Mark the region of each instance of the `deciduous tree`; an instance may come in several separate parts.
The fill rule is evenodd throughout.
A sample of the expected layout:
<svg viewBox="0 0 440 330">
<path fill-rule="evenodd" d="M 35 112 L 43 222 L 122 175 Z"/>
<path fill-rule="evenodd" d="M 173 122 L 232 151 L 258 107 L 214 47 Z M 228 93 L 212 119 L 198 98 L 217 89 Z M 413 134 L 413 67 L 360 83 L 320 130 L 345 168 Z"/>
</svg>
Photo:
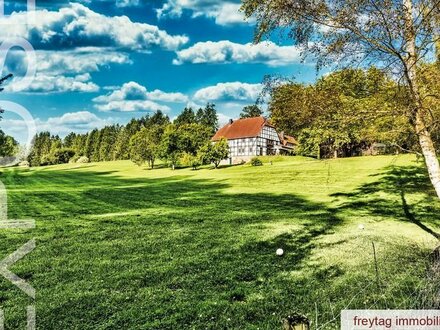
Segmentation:
<svg viewBox="0 0 440 330">
<path fill-rule="evenodd" d="M 420 86 L 419 68 L 422 61 L 429 61 L 440 31 L 440 8 L 438 0 L 403 0 L 399 1 L 381 0 L 350 0 L 346 1 L 336 0 L 243 0 L 242 9 L 247 17 L 255 16 L 257 20 L 255 42 L 259 42 L 274 31 L 286 30 L 295 43 L 304 49 L 306 54 L 312 54 L 316 59 L 318 68 L 335 63 L 342 65 L 361 64 L 366 65 L 371 64 L 380 65 L 382 69 L 389 71 L 398 78 L 407 99 L 406 114 L 417 137 L 428 170 L 429 176 L 438 196 L 440 197 L 440 167 L 432 139 L 432 128 L 429 123 L 431 115 L 426 103 L 426 96 Z"/>
</svg>

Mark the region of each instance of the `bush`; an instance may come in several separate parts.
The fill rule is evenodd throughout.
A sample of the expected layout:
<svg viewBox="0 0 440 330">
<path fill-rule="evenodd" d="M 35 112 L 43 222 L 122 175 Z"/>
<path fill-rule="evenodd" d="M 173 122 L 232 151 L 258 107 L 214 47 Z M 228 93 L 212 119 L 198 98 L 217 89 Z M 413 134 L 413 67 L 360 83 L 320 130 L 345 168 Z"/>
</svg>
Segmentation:
<svg viewBox="0 0 440 330">
<path fill-rule="evenodd" d="M 67 148 L 62 148 L 54 151 L 53 157 L 55 160 L 53 164 L 64 164 L 69 163 L 69 160 L 73 157 L 75 156 L 75 152 L 73 149 Z"/>
<path fill-rule="evenodd" d="M 262 166 L 263 164 L 263 162 L 257 157 L 253 158 L 252 157 L 251 164 L 253 166 Z"/>
<path fill-rule="evenodd" d="M 27 161 L 23 161 L 19 163 L 18 166 L 21 167 L 29 167 L 30 165 L 31 164 Z"/>
<path fill-rule="evenodd" d="M 89 158 L 85 156 L 81 156 L 77 161 L 76 163 L 88 163 L 90 162 Z"/>
<path fill-rule="evenodd" d="M 57 160 L 54 155 L 50 154 L 48 155 L 43 155 L 41 158 L 40 166 L 56 165 L 57 163 L 58 165 Z"/>
<path fill-rule="evenodd" d="M 71 158 L 70 157 L 69 164 L 77 163 L 80 157 L 81 156 L 76 155 L 74 156 Z"/>
<path fill-rule="evenodd" d="M 185 166 L 189 166 L 193 168 L 193 170 L 197 170 L 198 167 L 202 165 L 203 162 L 199 156 L 196 156 L 186 153 L 181 157 L 180 162 Z"/>
</svg>

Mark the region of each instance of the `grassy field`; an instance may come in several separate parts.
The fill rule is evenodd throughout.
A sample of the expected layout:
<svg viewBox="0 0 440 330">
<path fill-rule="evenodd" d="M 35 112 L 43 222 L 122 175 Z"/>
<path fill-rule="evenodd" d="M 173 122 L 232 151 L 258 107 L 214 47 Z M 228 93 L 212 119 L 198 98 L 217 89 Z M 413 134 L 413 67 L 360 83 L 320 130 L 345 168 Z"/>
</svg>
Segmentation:
<svg viewBox="0 0 440 330">
<path fill-rule="evenodd" d="M 435 282 L 432 277 L 430 254 L 437 245 L 440 228 L 440 203 L 436 198 L 422 167 L 412 156 L 379 156 L 338 160 L 320 161 L 297 157 L 272 159 L 272 166 L 266 158 L 263 167 L 240 166 L 220 169 L 182 170 L 159 169 L 150 171 L 127 162 L 57 166 L 44 168 L 4 170 L 0 178 L 8 188 L 9 218 L 35 218 L 38 227 L 31 231 L 0 231 L 2 259 L 33 237 L 37 239 L 37 249 L 11 269 L 36 287 L 37 325 L 39 329 L 279 329 L 283 318 L 295 312 L 305 314 L 313 321 L 313 328 L 338 329 L 340 309 L 435 307 Z M 0 303 L 5 312 L 7 329 L 25 328 L 25 307 L 32 301 L 5 280 L 0 280 Z M 377 275 L 373 255 L 373 241 L 377 251 Z M 286 250 L 283 258 L 275 255 L 277 247 Z"/>
</svg>

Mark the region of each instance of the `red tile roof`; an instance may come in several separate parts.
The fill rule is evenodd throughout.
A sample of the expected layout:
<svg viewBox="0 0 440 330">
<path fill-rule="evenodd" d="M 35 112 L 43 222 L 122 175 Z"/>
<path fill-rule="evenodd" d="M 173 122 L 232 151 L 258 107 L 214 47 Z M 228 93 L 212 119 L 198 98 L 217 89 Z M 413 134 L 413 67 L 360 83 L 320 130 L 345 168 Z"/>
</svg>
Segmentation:
<svg viewBox="0 0 440 330">
<path fill-rule="evenodd" d="M 272 126 L 265 117 L 255 117 L 253 118 L 248 118 L 235 120 L 229 123 L 223 127 L 216 133 L 212 139 L 212 141 L 217 141 L 221 139 L 221 138 L 225 138 L 229 140 L 234 139 L 254 137 L 258 137 L 264 125 Z"/>
</svg>

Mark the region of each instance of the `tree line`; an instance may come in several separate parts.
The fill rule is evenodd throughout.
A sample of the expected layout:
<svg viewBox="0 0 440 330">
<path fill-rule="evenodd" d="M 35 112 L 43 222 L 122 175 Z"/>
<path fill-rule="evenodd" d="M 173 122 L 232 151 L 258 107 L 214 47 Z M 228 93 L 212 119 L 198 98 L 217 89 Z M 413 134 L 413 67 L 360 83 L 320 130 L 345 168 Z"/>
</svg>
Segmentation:
<svg viewBox="0 0 440 330">
<path fill-rule="evenodd" d="M 360 0 L 341 1 L 337 0 L 302 0 L 298 1 L 270 0 L 242 0 L 242 10 L 246 18 L 256 18 L 254 42 L 258 43 L 275 34 L 286 36 L 303 51 L 304 56 L 313 56 L 318 70 L 324 66 L 335 67 L 367 67 L 373 64 L 377 65 L 384 71 L 392 75 L 398 86 L 402 109 L 412 133 L 416 139 L 420 152 L 423 156 L 431 182 L 440 199 L 440 165 L 436 150 L 437 120 L 432 104 L 437 102 L 440 95 L 429 88 L 432 77 L 430 73 L 440 58 L 440 17 L 439 2 L 435 0 L 366 1 Z"/>
<path fill-rule="evenodd" d="M 196 112 L 191 108 L 185 108 L 177 118 L 173 121 L 166 115 L 160 111 L 137 119 L 133 118 L 127 125 L 108 125 L 101 129 L 96 129 L 84 134 L 70 133 L 63 139 L 56 135 L 52 135 L 48 132 L 41 132 L 35 136 L 33 146 L 28 158 L 30 166 L 39 166 L 52 165 L 86 160 L 93 162 L 123 160 L 130 159 L 138 165 L 148 164 L 152 169 L 159 158 L 174 168 L 178 165 L 191 166 L 196 169 L 200 165 L 212 163 L 217 167 L 222 159 L 228 158 L 228 146 L 227 141 L 223 140 L 214 145 L 209 141 L 218 128 L 217 112 L 214 104 L 208 103 L 205 108 L 200 108 Z"/>
<path fill-rule="evenodd" d="M 296 137 L 299 143 L 297 153 L 304 155 L 317 157 L 354 156 L 370 150 L 375 143 L 379 142 L 388 146 L 391 152 L 406 151 L 421 152 L 417 139 L 417 135 L 412 128 L 406 112 L 408 101 L 405 95 L 394 79 L 381 70 L 374 67 L 367 69 L 344 69 L 329 74 L 321 78 L 314 84 L 307 85 L 291 82 L 280 84 L 270 90 L 271 100 L 269 106 L 269 113 L 275 125 L 281 130 Z M 438 141 L 438 130 L 433 129 L 433 138 Z M 432 111 L 438 114 L 438 109 L 433 104 Z M 431 78 L 426 74 L 426 86 Z"/>
</svg>

